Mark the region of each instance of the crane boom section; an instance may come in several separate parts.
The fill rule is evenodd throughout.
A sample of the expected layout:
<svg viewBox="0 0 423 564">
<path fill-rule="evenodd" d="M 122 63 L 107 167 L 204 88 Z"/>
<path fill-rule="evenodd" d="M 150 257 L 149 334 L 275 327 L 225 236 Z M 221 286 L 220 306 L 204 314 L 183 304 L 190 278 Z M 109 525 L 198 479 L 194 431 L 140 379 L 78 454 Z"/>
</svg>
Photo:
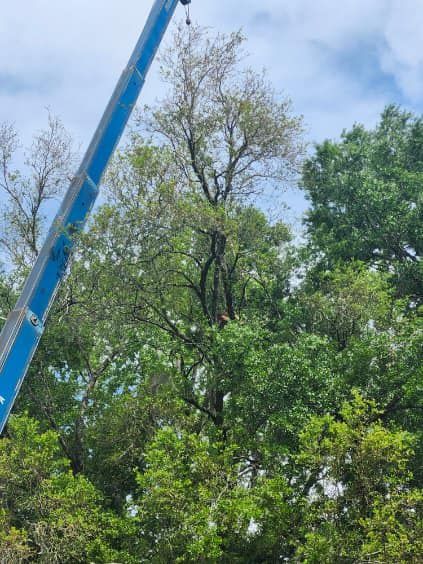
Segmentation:
<svg viewBox="0 0 423 564">
<path fill-rule="evenodd" d="M 35 264 L 25 284 L 21 295 L 14 309 L 10 314 L 0 335 L 0 433 L 2 432 L 43 333 L 48 313 L 66 271 L 73 245 L 74 235 L 83 229 L 98 194 L 101 179 L 111 157 L 120 139 L 143 86 L 145 78 L 168 26 L 171 20 L 179 0 L 155 0 L 144 29 L 126 68 L 122 74 L 78 171 L 71 183 Z M 183 5 L 191 0 L 182 0 Z"/>
</svg>

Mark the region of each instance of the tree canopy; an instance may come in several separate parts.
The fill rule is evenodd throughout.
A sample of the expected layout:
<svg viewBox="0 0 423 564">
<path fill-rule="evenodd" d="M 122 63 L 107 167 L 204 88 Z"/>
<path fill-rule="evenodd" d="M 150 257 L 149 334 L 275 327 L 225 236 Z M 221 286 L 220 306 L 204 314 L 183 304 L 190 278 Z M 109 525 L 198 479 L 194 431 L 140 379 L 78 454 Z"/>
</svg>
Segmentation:
<svg viewBox="0 0 423 564">
<path fill-rule="evenodd" d="M 79 241 L 69 272 L 57 298 L 45 334 L 0 445 L 0 562 L 17 563 L 198 562 L 417 563 L 423 560 L 423 452 L 421 223 L 423 142 L 421 119 L 393 106 L 385 109 L 374 131 L 357 124 L 337 141 L 326 141 L 305 156 L 302 119 L 294 114 L 290 101 L 274 91 L 264 75 L 245 66 L 242 34 L 218 35 L 194 26 L 188 35 L 178 27 L 172 45 L 161 56 L 162 77 L 168 89 L 164 100 L 139 112 L 132 133 L 111 164 L 104 185 L 105 197 Z M 7 200 L 2 212 L 1 251 L 6 267 L 0 278 L 0 321 L 10 310 L 24 278 L 40 248 L 50 199 L 60 194 L 74 162 L 71 141 L 60 121 L 51 116 L 46 130 L 36 135 L 25 171 L 13 171 L 13 153 L 18 147 L 18 136 L 10 124 L 0 127 L 1 187 Z M 305 243 L 298 243 L 282 214 L 267 214 L 261 202 L 270 194 L 278 211 L 285 186 L 298 175 L 309 202 Z"/>
</svg>

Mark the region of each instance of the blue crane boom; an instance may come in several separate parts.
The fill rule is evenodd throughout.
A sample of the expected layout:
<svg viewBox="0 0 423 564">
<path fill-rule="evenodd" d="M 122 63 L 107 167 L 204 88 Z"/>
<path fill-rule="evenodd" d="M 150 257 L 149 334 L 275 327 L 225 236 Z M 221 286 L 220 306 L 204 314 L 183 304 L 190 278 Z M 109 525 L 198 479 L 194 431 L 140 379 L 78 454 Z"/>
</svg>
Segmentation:
<svg viewBox="0 0 423 564">
<path fill-rule="evenodd" d="M 71 183 L 34 266 L 25 284 L 21 295 L 14 309 L 10 314 L 0 334 L 0 433 L 2 432 L 44 331 L 47 316 L 66 271 L 73 245 L 74 235 L 83 229 L 98 194 L 101 179 L 125 128 L 143 86 L 145 78 L 177 6 L 180 0 L 155 0 L 147 22 L 128 64 L 118 83 L 76 175 Z M 192 0 L 181 0 L 181 4 L 188 5 Z"/>
</svg>

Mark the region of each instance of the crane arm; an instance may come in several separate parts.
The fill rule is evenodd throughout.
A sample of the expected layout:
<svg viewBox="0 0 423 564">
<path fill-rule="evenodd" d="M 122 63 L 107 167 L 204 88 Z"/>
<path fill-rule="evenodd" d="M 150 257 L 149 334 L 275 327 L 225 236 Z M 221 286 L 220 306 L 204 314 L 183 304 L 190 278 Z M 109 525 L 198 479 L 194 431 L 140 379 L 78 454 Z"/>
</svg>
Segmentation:
<svg viewBox="0 0 423 564">
<path fill-rule="evenodd" d="M 73 247 L 74 235 L 83 230 L 98 193 L 103 174 L 124 130 L 144 84 L 145 78 L 177 6 L 180 0 L 155 0 L 144 29 L 129 61 L 118 83 L 76 175 L 71 183 L 34 266 L 24 286 L 21 296 L 2 329 L 0 337 L 0 433 L 2 432 L 44 331 L 46 320 L 66 270 Z M 181 4 L 188 5 L 192 0 L 181 0 Z"/>
</svg>

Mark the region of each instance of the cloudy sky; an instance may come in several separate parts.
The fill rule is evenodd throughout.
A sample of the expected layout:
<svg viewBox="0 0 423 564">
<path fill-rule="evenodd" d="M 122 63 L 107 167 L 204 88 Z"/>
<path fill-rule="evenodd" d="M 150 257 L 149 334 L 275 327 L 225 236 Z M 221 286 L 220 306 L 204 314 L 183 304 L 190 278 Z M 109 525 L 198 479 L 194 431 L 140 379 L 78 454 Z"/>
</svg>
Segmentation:
<svg viewBox="0 0 423 564">
<path fill-rule="evenodd" d="M 423 111 L 423 0 L 201 0 L 193 0 L 192 17 L 199 23 L 224 31 L 242 28 L 248 36 L 247 48 L 251 55 L 251 64 L 257 68 L 266 67 L 275 86 L 293 99 L 295 111 L 304 115 L 310 142 L 337 137 L 342 130 L 356 121 L 373 125 L 385 104 L 395 102 L 417 112 Z M 86 146 L 145 21 L 153 0 L 16 0 L 2 3 L 0 26 L 0 121 L 13 121 L 27 143 L 33 131 L 45 125 L 47 106 L 60 117 L 82 147 Z M 160 95 L 160 84 L 153 68 L 142 97 L 143 102 L 151 102 Z M 301 198 L 290 195 L 291 205 L 299 212 L 304 206 Z M 183 16 L 182 5 L 177 12 Z"/>
</svg>

